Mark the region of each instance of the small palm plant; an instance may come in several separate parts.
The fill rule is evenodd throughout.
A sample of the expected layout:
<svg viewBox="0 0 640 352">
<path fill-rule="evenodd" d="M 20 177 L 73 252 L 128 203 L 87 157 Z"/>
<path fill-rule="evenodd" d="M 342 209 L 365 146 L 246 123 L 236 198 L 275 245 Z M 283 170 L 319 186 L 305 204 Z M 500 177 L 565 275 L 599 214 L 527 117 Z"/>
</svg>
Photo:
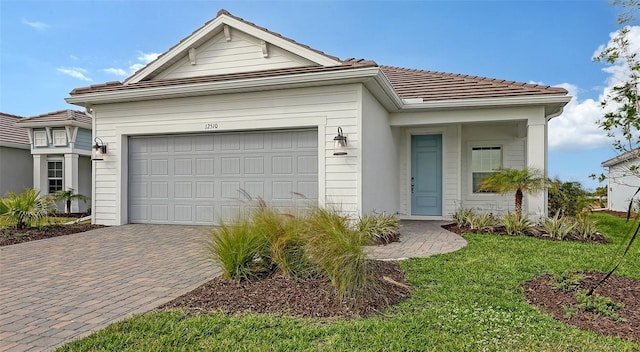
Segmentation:
<svg viewBox="0 0 640 352">
<path fill-rule="evenodd" d="M 21 194 L 8 193 L 6 197 L 0 200 L 2 204 L 0 207 L 2 213 L 0 213 L 0 222 L 9 226 L 15 226 L 15 229 L 22 230 L 27 227 L 34 226 L 46 218 L 53 203 L 53 199 L 50 195 L 41 196 L 39 191 L 32 189 L 25 189 Z"/>
<path fill-rule="evenodd" d="M 501 194 L 505 194 L 515 192 L 515 214 L 522 214 L 522 206 L 524 193 L 530 194 L 534 194 L 545 189 L 548 183 L 546 177 L 542 176 L 538 170 L 525 168 L 525 169 L 500 168 L 494 173 L 490 174 L 483 178 L 479 186 L 479 190 L 484 191 L 493 191 Z"/>
<path fill-rule="evenodd" d="M 68 190 L 62 190 L 56 191 L 53 195 L 55 200 L 61 201 L 65 201 L 65 209 L 67 214 L 71 213 L 71 204 L 72 200 L 76 199 L 81 200 L 86 202 L 90 198 L 81 194 L 76 194 L 73 188 L 69 188 Z"/>
</svg>

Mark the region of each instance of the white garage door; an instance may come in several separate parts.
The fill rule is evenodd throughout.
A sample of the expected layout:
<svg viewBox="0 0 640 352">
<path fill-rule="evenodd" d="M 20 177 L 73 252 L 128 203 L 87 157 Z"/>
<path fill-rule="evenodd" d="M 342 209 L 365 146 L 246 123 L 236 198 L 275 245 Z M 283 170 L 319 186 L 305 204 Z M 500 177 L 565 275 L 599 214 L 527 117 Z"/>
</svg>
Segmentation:
<svg viewBox="0 0 640 352">
<path fill-rule="evenodd" d="M 128 210 L 130 223 L 187 224 L 219 224 L 221 220 L 228 220 L 242 208 L 254 206 L 259 198 L 265 200 L 268 205 L 279 208 L 297 208 L 317 203 L 318 193 L 318 157 L 317 130 L 281 131 L 148 136 L 129 138 L 129 159 Z"/>
</svg>

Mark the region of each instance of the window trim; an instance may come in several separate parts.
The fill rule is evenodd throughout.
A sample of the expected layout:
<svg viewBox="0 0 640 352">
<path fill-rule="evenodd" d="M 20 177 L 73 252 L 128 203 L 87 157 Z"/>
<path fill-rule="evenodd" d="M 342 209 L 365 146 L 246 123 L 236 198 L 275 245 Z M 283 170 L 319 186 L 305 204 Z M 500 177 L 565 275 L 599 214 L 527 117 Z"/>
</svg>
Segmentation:
<svg viewBox="0 0 640 352">
<path fill-rule="evenodd" d="M 35 147 L 47 147 L 48 145 L 48 140 L 46 131 L 42 131 L 38 130 L 33 132 L 33 143 Z M 37 142 L 40 140 L 42 140 L 44 144 Z"/>
<path fill-rule="evenodd" d="M 500 163 L 499 167 L 504 167 L 504 145 L 497 143 L 488 143 L 486 144 L 482 144 L 474 145 L 470 146 L 469 153 L 469 186 L 470 194 L 474 196 L 491 195 L 497 194 L 497 192 L 488 191 L 476 192 L 474 185 L 474 173 L 490 173 L 496 169 L 478 171 L 474 170 L 473 163 L 473 154 L 474 149 L 486 149 L 490 150 L 495 149 L 500 149 Z"/>
<path fill-rule="evenodd" d="M 53 130 L 53 144 L 56 146 L 66 146 L 68 145 L 67 136 L 66 130 Z M 57 139 L 59 135 L 62 135 L 64 140 L 64 142 L 63 143 L 59 143 L 58 144 Z"/>
<path fill-rule="evenodd" d="M 59 190 L 64 190 L 64 160 L 57 158 L 47 159 L 47 188 L 49 195 Z M 50 176 L 50 171 L 52 171 L 50 165 L 53 163 L 60 163 L 60 170 L 61 176 Z M 51 184 L 51 180 L 60 180 L 60 189 L 56 189 L 52 191 Z M 59 171 L 56 167 L 53 171 Z"/>
</svg>

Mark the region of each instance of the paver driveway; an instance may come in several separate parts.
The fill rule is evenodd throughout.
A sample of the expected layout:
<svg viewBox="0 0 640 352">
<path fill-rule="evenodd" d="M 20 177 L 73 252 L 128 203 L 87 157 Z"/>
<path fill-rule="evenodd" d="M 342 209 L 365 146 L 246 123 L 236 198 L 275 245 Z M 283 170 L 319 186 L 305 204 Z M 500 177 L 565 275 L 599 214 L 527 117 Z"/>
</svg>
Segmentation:
<svg viewBox="0 0 640 352">
<path fill-rule="evenodd" d="M 0 351 L 37 351 L 48 350 L 78 337 L 84 336 L 113 322 L 134 314 L 148 311 L 171 299 L 189 291 L 218 275 L 219 271 L 207 258 L 204 248 L 208 228 L 192 226 L 156 225 L 125 225 L 94 230 L 88 232 L 9 246 L 0 247 Z"/>
</svg>

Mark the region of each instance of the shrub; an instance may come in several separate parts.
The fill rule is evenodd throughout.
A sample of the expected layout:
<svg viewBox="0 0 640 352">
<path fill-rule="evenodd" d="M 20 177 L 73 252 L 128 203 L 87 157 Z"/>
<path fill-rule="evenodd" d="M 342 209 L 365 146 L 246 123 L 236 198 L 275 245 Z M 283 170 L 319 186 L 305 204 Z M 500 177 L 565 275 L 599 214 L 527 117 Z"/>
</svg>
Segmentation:
<svg viewBox="0 0 640 352">
<path fill-rule="evenodd" d="M 556 178 L 551 183 L 548 193 L 548 213 L 553 214 L 559 213 L 563 216 L 576 216 L 589 207 L 591 201 L 589 198 L 589 193 L 583 189 L 581 184 L 578 182 L 563 182 Z"/>
<path fill-rule="evenodd" d="M 575 226 L 574 230 L 578 236 L 584 239 L 592 239 L 597 230 L 596 226 L 597 222 L 586 214 L 579 214 L 575 219 Z"/>
<path fill-rule="evenodd" d="M 304 234 L 307 229 L 305 218 L 288 214 L 283 214 L 271 208 L 265 207 L 261 207 L 252 215 L 252 231 L 264 237 L 265 245 L 259 254 L 260 258 L 265 261 L 266 265 L 272 267 L 286 277 L 307 277 L 312 275 L 317 272 L 314 265 L 309 262 L 304 253 Z"/>
<path fill-rule="evenodd" d="M 356 229 L 366 235 L 371 244 L 387 244 L 399 240 L 399 230 L 400 224 L 398 219 L 392 215 L 388 215 L 384 214 L 371 214 L 360 217 L 356 225 Z"/>
<path fill-rule="evenodd" d="M 569 292 L 577 290 L 584 279 L 586 275 L 579 273 L 566 273 L 562 274 L 558 274 L 554 275 L 552 283 L 553 288 L 562 290 L 564 292 Z"/>
<path fill-rule="evenodd" d="M 473 210 L 472 209 L 464 208 L 459 208 L 452 216 L 454 222 L 456 226 L 460 227 L 464 227 L 469 226 L 470 221 L 469 221 L 471 217 L 475 215 Z"/>
<path fill-rule="evenodd" d="M 239 216 L 232 224 L 223 223 L 220 228 L 213 230 L 208 244 L 208 248 L 214 259 L 221 267 L 225 278 L 239 280 L 246 279 L 256 275 L 261 272 L 265 265 L 259 256 L 264 247 L 266 242 L 265 237 L 255 232 L 250 220 L 245 217 Z"/>
<path fill-rule="evenodd" d="M 494 216 L 490 213 L 477 212 L 472 212 L 468 219 L 468 224 L 471 229 L 480 230 L 484 230 L 489 229 L 496 224 L 496 220 Z"/>
<path fill-rule="evenodd" d="M 47 195 L 41 196 L 39 191 L 32 189 L 25 189 L 21 194 L 8 193 L 6 197 L 0 200 L 1 204 L 0 222 L 6 226 L 15 226 L 16 229 L 21 230 L 27 227 L 32 227 L 41 224 L 47 217 L 47 215 L 53 203 L 52 197 Z"/>
<path fill-rule="evenodd" d="M 532 223 L 527 216 L 521 214 L 508 212 L 502 216 L 501 221 L 504 226 L 506 231 L 508 235 L 515 235 L 522 234 L 531 228 Z"/>
<path fill-rule="evenodd" d="M 556 213 L 555 217 L 545 219 L 542 225 L 545 230 L 550 237 L 561 240 L 571 233 L 575 226 L 575 224 L 572 218 L 564 217 L 560 217 L 560 213 Z"/>
<path fill-rule="evenodd" d="M 599 315 L 608 317 L 613 319 L 617 321 L 625 321 L 625 318 L 620 318 L 616 312 L 623 307 L 623 303 L 616 303 L 612 301 L 609 297 L 599 295 L 598 293 L 593 293 L 592 295 L 588 295 L 585 291 L 581 291 L 576 294 L 576 298 L 580 306 L 584 308 L 585 310 L 593 312 Z"/>
<path fill-rule="evenodd" d="M 311 209 L 307 221 L 309 227 L 306 236 L 306 253 L 310 261 L 320 267 L 336 289 L 340 298 L 357 298 L 365 295 L 370 284 L 369 275 L 369 267 L 364 249 L 367 238 L 364 234 L 351 228 L 348 219 L 344 217 L 336 210 L 316 207 Z"/>
</svg>

